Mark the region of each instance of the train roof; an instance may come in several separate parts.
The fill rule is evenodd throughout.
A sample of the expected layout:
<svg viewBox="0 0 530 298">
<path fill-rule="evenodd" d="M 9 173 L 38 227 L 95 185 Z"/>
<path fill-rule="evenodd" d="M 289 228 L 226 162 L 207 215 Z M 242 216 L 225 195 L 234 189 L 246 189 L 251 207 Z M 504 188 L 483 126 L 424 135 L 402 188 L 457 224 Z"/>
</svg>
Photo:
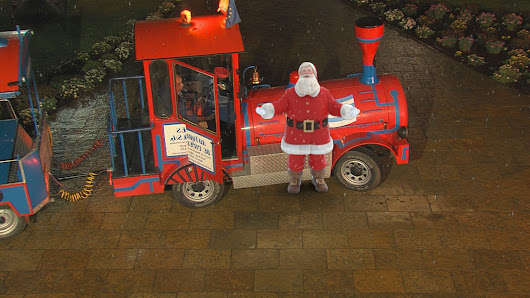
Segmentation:
<svg viewBox="0 0 530 298">
<path fill-rule="evenodd" d="M 225 28 L 225 16 L 221 14 L 213 16 L 202 16 L 194 17 L 190 25 L 184 26 L 179 19 L 174 18 L 154 20 L 137 21 L 135 24 L 135 45 L 136 59 L 141 60 L 171 58 L 210 55 L 215 54 L 244 52 L 244 47 L 238 23 L 229 28 Z"/>
<path fill-rule="evenodd" d="M 18 91 L 19 88 L 21 76 L 27 76 L 27 69 L 29 61 L 28 49 L 29 43 L 30 30 L 21 30 L 19 31 L 6 31 L 0 32 L 0 93 Z M 6 93 L 1 96 L 6 99 Z"/>
</svg>

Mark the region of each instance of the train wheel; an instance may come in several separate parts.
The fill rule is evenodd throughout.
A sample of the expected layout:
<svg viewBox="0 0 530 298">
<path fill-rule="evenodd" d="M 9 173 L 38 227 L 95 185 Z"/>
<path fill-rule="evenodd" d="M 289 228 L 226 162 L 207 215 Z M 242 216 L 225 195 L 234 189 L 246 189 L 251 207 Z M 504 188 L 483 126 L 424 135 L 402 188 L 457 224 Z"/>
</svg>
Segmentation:
<svg viewBox="0 0 530 298">
<path fill-rule="evenodd" d="M 17 216 L 17 214 L 10 208 L 6 206 L 0 206 L 0 240 L 8 239 L 16 236 L 23 231 L 27 224 L 25 218 Z"/>
<path fill-rule="evenodd" d="M 382 171 L 382 167 L 376 155 L 371 150 L 361 150 L 361 147 L 358 152 L 357 150 L 352 150 L 344 154 L 337 162 L 334 167 L 334 174 L 340 182 L 350 189 L 358 191 L 370 191 L 377 187 L 381 181 Z"/>
<path fill-rule="evenodd" d="M 205 180 L 207 181 L 178 183 L 172 185 L 173 197 L 183 205 L 189 208 L 199 208 L 208 206 L 215 203 L 223 197 L 224 193 L 224 185 L 211 180 Z"/>
</svg>

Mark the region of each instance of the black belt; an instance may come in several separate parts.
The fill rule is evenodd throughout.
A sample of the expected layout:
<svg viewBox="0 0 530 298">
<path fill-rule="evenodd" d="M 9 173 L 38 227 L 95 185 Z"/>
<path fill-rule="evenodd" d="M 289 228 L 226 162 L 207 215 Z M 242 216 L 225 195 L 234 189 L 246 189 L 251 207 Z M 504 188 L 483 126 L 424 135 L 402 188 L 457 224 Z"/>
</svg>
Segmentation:
<svg viewBox="0 0 530 298">
<path fill-rule="evenodd" d="M 308 120 L 300 121 L 296 121 L 296 123 L 295 127 L 304 131 L 305 132 L 312 132 L 316 129 L 318 129 L 322 127 L 326 127 L 328 124 L 328 119 L 326 118 L 321 121 Z M 293 127 L 294 121 L 288 117 L 287 116 L 286 122 L 288 126 Z"/>
</svg>

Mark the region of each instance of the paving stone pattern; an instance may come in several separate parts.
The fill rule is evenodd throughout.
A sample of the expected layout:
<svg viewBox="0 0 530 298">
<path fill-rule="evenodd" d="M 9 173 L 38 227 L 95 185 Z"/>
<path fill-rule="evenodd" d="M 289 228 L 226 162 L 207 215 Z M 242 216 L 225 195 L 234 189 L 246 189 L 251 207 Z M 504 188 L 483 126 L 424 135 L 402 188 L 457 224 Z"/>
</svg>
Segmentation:
<svg viewBox="0 0 530 298">
<path fill-rule="evenodd" d="M 120 198 L 114 197 L 105 177 L 99 177 L 96 192 L 88 199 L 73 203 L 58 199 L 38 213 L 37 219 L 17 238 L 0 243 L 0 296 L 55 297 L 332 297 L 373 296 L 523 296 L 530 293 L 529 183 L 530 179 L 529 97 L 499 84 L 415 41 L 406 39 L 388 27 L 378 55 L 378 71 L 395 73 L 400 79 L 407 93 L 410 122 L 411 159 L 409 164 L 393 167 L 389 177 L 374 192 L 362 193 L 347 190 L 334 179 L 327 179 L 331 191 L 327 194 L 318 194 L 305 182 L 299 195 L 286 195 L 286 184 L 230 191 L 216 206 L 197 210 L 186 209 L 173 200 L 170 193 Z M 72 143 L 68 150 L 58 148 L 61 157 L 73 156 L 88 140 L 76 141 L 72 135 L 66 135 L 56 146 Z M 336 1 L 342 11 L 338 20 L 329 20 L 322 15 L 316 22 L 344 22 L 361 14 L 342 2 Z M 70 130 L 93 130 L 96 137 L 100 128 L 91 128 L 94 120 L 86 112 L 78 112 L 77 125 Z M 270 4 L 251 1 L 240 6 L 241 18 L 248 20 L 252 10 Z M 67 121 L 89 101 L 60 111 L 57 121 Z M 83 182 L 78 179 L 65 182 L 70 187 L 79 187 Z M 56 139 L 64 125 L 54 122 Z M 333 48 L 324 59 L 341 59 L 332 56 Z M 104 160 L 105 152 L 102 157 L 92 159 L 93 164 Z M 95 167 L 89 162 L 85 168 Z"/>
</svg>

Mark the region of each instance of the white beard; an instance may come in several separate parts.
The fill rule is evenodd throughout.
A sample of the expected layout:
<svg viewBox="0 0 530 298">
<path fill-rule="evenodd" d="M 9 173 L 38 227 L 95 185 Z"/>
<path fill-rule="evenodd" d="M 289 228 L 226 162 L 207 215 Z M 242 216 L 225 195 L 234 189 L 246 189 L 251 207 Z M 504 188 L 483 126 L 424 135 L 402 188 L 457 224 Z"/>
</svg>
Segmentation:
<svg viewBox="0 0 530 298">
<path fill-rule="evenodd" d="M 295 86 L 295 92 L 296 92 L 298 96 L 303 97 L 307 95 L 310 95 L 311 97 L 315 97 L 319 94 L 320 90 L 320 86 L 315 76 L 311 74 L 311 76 L 300 77 L 297 82 Z"/>
</svg>

